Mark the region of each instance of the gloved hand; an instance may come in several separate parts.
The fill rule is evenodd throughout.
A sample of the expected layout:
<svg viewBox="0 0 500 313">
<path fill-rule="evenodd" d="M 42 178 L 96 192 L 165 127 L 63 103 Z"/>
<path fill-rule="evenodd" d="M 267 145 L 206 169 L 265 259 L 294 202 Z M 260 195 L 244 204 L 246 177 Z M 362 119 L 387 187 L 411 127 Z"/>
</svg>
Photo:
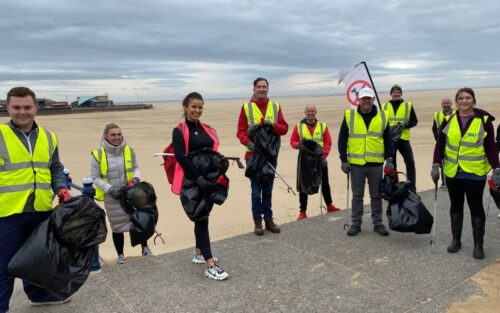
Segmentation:
<svg viewBox="0 0 500 313">
<path fill-rule="evenodd" d="M 253 151 L 255 150 L 255 144 L 253 142 L 249 141 L 246 145 L 247 147 Z"/>
<path fill-rule="evenodd" d="M 349 173 L 351 169 L 351 165 L 347 162 L 345 162 L 341 164 L 341 170 L 346 174 L 348 174 Z"/>
<path fill-rule="evenodd" d="M 68 200 L 72 198 L 72 197 L 68 189 L 65 188 L 61 188 L 58 192 L 57 194 L 59 199 L 59 203 L 61 203 Z"/>
<path fill-rule="evenodd" d="M 304 150 L 304 145 L 302 140 L 300 140 L 297 144 L 297 148 L 300 150 Z"/>
<path fill-rule="evenodd" d="M 436 163 L 434 163 L 433 165 L 432 163 L 431 177 L 435 185 L 436 184 L 437 184 L 439 180 L 440 176 L 440 165 Z"/>
<path fill-rule="evenodd" d="M 198 186 L 204 191 L 207 191 L 212 190 L 215 186 L 215 184 L 207 180 L 202 176 L 199 176 L 195 181 Z"/>
<path fill-rule="evenodd" d="M 272 122 L 265 120 L 260 124 L 263 126 L 269 126 L 274 127 L 274 124 Z"/>
<path fill-rule="evenodd" d="M 108 190 L 108 194 L 114 199 L 117 200 L 121 199 L 122 195 L 119 189 L 114 187 L 113 187 Z"/>
<path fill-rule="evenodd" d="M 386 161 L 386 163 L 384 169 L 384 173 L 389 176 L 396 176 L 397 174 L 394 168 L 393 161 L 393 159 L 392 158 L 388 158 Z"/>
<path fill-rule="evenodd" d="M 133 177 L 135 178 L 129 179 L 127 183 L 129 187 L 131 187 L 140 182 L 140 179 L 137 177 Z"/>
<path fill-rule="evenodd" d="M 493 170 L 493 175 L 492 175 L 495 188 L 497 189 L 500 188 L 500 168 L 497 168 Z"/>
</svg>

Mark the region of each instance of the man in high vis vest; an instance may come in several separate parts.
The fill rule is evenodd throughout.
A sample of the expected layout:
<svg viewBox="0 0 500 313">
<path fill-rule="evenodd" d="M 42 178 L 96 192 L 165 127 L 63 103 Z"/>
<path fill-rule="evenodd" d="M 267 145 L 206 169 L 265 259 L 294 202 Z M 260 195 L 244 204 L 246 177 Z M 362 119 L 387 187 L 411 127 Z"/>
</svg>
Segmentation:
<svg viewBox="0 0 500 313">
<path fill-rule="evenodd" d="M 8 123 L 0 124 L 0 313 L 8 312 L 9 308 L 9 302 L 13 292 L 14 278 L 8 274 L 7 269 L 8 263 L 36 227 L 52 214 L 53 191 L 58 195 L 60 201 L 69 200 L 71 196 L 66 186 L 66 179 L 63 171 L 64 167 L 59 160 L 57 139 L 55 134 L 39 126 L 34 120 L 37 112 L 36 95 L 27 87 L 15 87 L 10 90 L 7 95 L 6 107 L 11 119 Z M 24 289 L 32 305 L 59 304 L 68 301 L 49 294 L 46 290 L 23 281 Z"/>
<path fill-rule="evenodd" d="M 326 158 L 327 158 L 331 150 L 332 143 L 330 134 L 326 124 L 316 119 L 317 109 L 314 104 L 308 104 L 305 108 L 305 118 L 300 121 L 295 127 L 290 138 L 290 143 L 293 149 L 300 149 L 302 144 L 302 140 L 312 140 L 319 144 L 323 149 L 323 164 L 321 170 L 321 185 L 323 197 L 327 206 L 325 210 L 329 213 L 341 210 L 333 204 L 328 177 L 328 170 Z M 297 219 L 300 220 L 307 218 L 307 212 L 308 194 L 301 191 L 299 192 L 300 210 L 299 215 Z"/>
<path fill-rule="evenodd" d="M 395 141 L 393 160 L 396 171 L 397 169 L 396 158 L 398 149 L 401 154 L 406 165 L 406 172 L 408 180 L 411 181 L 410 190 L 416 193 L 416 171 L 414 158 L 411 145 L 410 144 L 410 128 L 415 127 L 418 122 L 414 107 L 412 102 L 407 102 L 402 99 L 402 88 L 398 85 L 393 85 L 390 90 L 390 94 L 392 99 L 388 102 L 382 105 L 383 110 L 385 110 L 389 120 L 389 125 L 393 132 L 400 134 L 399 139 Z"/>
<path fill-rule="evenodd" d="M 434 117 L 432 129 L 433 134 L 436 142 L 437 142 L 439 129 L 444 119 L 447 118 L 452 115 L 455 111 L 452 107 L 452 100 L 448 97 L 446 97 L 442 99 L 441 104 L 442 110 L 440 111 L 434 112 L 433 118 Z M 445 188 L 446 187 L 445 182 L 445 178 L 442 164 L 440 164 L 442 181 L 441 188 Z"/>
<path fill-rule="evenodd" d="M 283 116 L 282 109 L 279 103 L 271 101 L 268 97 L 269 85 L 267 79 L 260 77 L 253 81 L 253 95 L 249 102 L 244 103 L 240 112 L 237 133 L 240 143 L 246 147 L 245 160 L 249 160 L 254 154 L 255 145 L 250 139 L 248 135 L 249 127 L 256 125 L 273 125 L 272 132 L 277 136 L 282 136 L 286 134 L 288 130 L 288 125 Z M 256 179 L 251 179 L 252 201 L 252 214 L 254 221 L 254 233 L 259 236 L 264 234 L 264 230 L 262 226 L 262 219 L 264 218 L 266 230 L 275 233 L 280 233 L 280 228 L 273 222 L 272 201 L 272 193 L 274 177 L 268 179 L 260 182 Z M 276 169 L 277 163 L 277 159 L 275 160 L 268 160 Z"/>
<path fill-rule="evenodd" d="M 385 237 L 389 234 L 383 223 L 382 216 L 382 199 L 379 192 L 379 185 L 382 178 L 383 165 L 385 160 L 384 172 L 389 173 L 395 172 L 392 161 L 393 149 L 393 143 L 388 125 L 388 120 L 384 111 L 374 106 L 375 93 L 371 88 L 365 87 L 358 92 L 359 105 L 356 109 L 350 108 L 345 111 L 344 118 L 340 129 L 338 142 L 339 156 L 342 163 L 341 168 L 344 173 L 351 176 L 352 204 L 352 223 L 346 235 L 355 237 L 361 230 L 363 211 L 363 202 L 366 179 L 368 183 L 371 202 L 371 214 L 373 225 L 373 231 Z"/>
</svg>

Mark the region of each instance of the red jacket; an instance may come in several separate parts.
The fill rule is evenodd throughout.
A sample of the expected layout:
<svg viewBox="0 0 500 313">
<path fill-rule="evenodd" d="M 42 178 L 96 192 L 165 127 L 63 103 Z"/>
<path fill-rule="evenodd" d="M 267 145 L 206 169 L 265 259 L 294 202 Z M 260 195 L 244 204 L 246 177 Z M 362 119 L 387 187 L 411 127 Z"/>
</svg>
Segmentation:
<svg viewBox="0 0 500 313">
<path fill-rule="evenodd" d="M 327 158 L 331 150 L 332 142 L 331 137 L 329 133 L 328 127 L 326 127 L 323 136 L 324 147 L 323 148 L 323 158 Z M 290 145 L 295 149 L 298 149 L 297 145 L 300 140 L 301 140 L 297 126 L 296 124 L 291 135 L 290 141 Z M 316 122 L 312 125 L 307 124 L 308 129 L 311 134 L 313 133 L 315 128 L 318 121 L 316 119 Z"/>
<path fill-rule="evenodd" d="M 251 141 L 248 135 L 248 127 L 247 120 L 245 112 L 243 105 L 240 112 L 238 123 L 237 134 L 241 144 L 245 146 Z M 288 130 L 288 125 L 284 118 L 281 105 L 278 111 L 278 119 L 273 128 L 273 132 L 277 135 L 282 136 L 286 134 Z M 252 97 L 249 102 L 255 102 L 262 113 L 263 117 L 265 115 L 269 99 L 262 99 L 256 100 Z M 250 151 L 245 153 L 245 160 L 248 160 L 254 153 Z"/>
</svg>

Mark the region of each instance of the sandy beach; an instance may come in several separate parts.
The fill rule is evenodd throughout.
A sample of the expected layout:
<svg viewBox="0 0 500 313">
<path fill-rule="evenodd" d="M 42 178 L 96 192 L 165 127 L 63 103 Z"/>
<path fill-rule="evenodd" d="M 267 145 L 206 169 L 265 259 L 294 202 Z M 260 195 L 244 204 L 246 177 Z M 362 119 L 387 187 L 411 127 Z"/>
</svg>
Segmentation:
<svg viewBox="0 0 500 313">
<path fill-rule="evenodd" d="M 58 136 L 61 159 L 65 166 L 71 170 L 71 175 L 75 183 L 80 183 L 82 178 L 89 175 L 91 151 L 99 145 L 104 125 L 109 122 L 115 122 L 121 127 L 128 143 L 135 148 L 141 172 L 142 180 L 152 183 L 157 193 L 160 216 L 157 228 L 166 238 L 167 244 L 150 245 L 154 254 L 159 254 L 194 246 L 193 224 L 185 215 L 178 198 L 172 194 L 162 166 L 162 159 L 152 156 L 171 142 L 172 129 L 182 118 L 182 109 L 180 101 L 155 104 L 154 109 L 148 110 L 49 116 L 38 116 L 37 120 L 42 126 L 55 132 Z M 341 96 L 273 98 L 271 89 L 270 95 L 273 100 L 281 103 L 286 120 L 289 124 L 289 133 L 283 137 L 281 150 L 278 163 L 278 171 L 291 186 L 295 188 L 295 179 L 297 152 L 290 147 L 289 140 L 293 127 L 303 116 L 303 111 L 306 104 L 313 103 L 317 105 L 319 119 L 326 122 L 330 130 L 334 145 L 328 158 L 330 183 L 335 204 L 342 209 L 346 209 L 346 176 L 341 172 L 336 142 L 345 107 L 345 98 Z M 454 98 L 455 90 L 433 91 L 405 92 L 403 96 L 405 100 L 413 101 L 419 121 L 418 125 L 411 130 L 411 140 L 417 166 L 417 190 L 427 190 L 433 188 L 429 175 L 434 144 L 431 129 L 433 112 L 439 110 L 441 98 L 446 96 Z M 230 183 L 229 197 L 223 205 L 214 207 L 210 220 L 211 240 L 217 240 L 253 231 L 250 203 L 250 185 L 242 170 L 232 163 L 228 172 Z M 215 128 L 218 132 L 221 143 L 220 152 L 227 156 L 238 156 L 243 158 L 244 150 L 235 135 L 238 116 L 243 99 L 207 100 L 201 120 Z M 273 196 L 273 209 L 277 223 L 285 223 L 295 220 L 299 211 L 299 199 L 286 191 L 286 186 L 276 178 Z M 500 117 L 500 106 L 495 102 L 500 96 L 500 89 L 476 89 L 478 106 Z M 101 247 L 101 256 L 110 263 L 114 263 L 115 253 L 110 235 Z M 309 201 L 308 215 L 319 215 L 319 195 L 312 195 Z M 126 243 L 125 252 L 126 256 L 136 256 L 140 254 L 140 247 L 132 248 Z M 389 99 L 388 92 L 379 96 L 382 103 Z M 399 170 L 405 171 L 401 156 Z M 8 121 L 8 117 L 1 117 L 0 122 Z"/>
</svg>

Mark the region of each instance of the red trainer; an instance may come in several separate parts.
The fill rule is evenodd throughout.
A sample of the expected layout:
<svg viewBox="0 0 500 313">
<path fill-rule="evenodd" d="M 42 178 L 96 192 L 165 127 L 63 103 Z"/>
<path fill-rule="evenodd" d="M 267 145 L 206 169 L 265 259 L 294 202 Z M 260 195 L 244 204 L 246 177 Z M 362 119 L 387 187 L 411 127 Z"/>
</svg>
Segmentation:
<svg viewBox="0 0 500 313">
<path fill-rule="evenodd" d="M 308 217 L 306 213 L 307 212 L 300 212 L 298 216 L 297 220 L 301 220 L 306 218 Z"/>
<path fill-rule="evenodd" d="M 327 213 L 330 213 L 340 211 L 341 209 L 336 207 L 336 206 L 332 204 L 328 204 L 326 209 Z"/>
</svg>

